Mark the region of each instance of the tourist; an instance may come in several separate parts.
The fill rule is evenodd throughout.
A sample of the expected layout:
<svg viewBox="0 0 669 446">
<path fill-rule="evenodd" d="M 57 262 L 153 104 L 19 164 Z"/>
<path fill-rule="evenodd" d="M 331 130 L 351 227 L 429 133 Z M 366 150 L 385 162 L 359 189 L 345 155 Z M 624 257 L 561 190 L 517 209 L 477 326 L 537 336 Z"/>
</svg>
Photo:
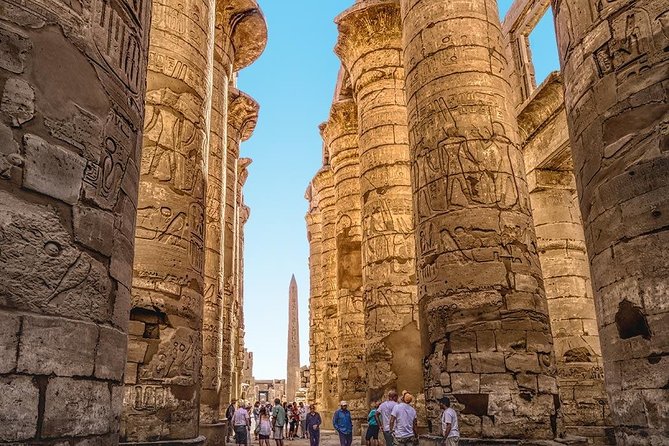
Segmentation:
<svg viewBox="0 0 669 446">
<path fill-rule="evenodd" d="M 254 439 L 258 439 L 259 422 L 260 404 L 257 400 L 253 407 L 252 411 L 251 424 L 251 428 L 254 433 Z"/>
<path fill-rule="evenodd" d="M 298 412 L 299 412 L 300 420 L 301 437 L 304 439 L 307 438 L 308 434 L 306 426 L 307 426 L 306 420 L 307 414 L 309 411 L 303 402 L 300 402 Z"/>
<path fill-rule="evenodd" d="M 236 405 L 237 399 L 232 399 L 229 405 L 226 410 L 227 428 L 227 433 L 228 441 L 231 442 L 234 437 L 234 431 L 232 421 L 236 409 Z"/>
<path fill-rule="evenodd" d="M 309 408 L 309 412 L 306 417 L 306 422 L 310 446 L 319 446 L 320 440 L 320 426 L 322 422 L 320 414 L 316 410 L 316 404 L 312 403 Z"/>
<path fill-rule="evenodd" d="M 247 433 L 250 427 L 250 419 L 248 409 L 244 403 L 240 401 L 237 409 L 234 413 L 232 420 L 233 428 L 234 426 L 235 440 L 236 444 L 241 445 L 247 445 L 248 439 Z"/>
<path fill-rule="evenodd" d="M 290 421 L 289 407 L 287 402 L 283 402 L 282 405 L 286 414 L 286 419 L 284 437 L 287 437 L 289 433 Z"/>
<path fill-rule="evenodd" d="M 266 407 L 261 407 L 259 411 L 259 418 L 257 430 L 259 441 L 259 446 L 269 446 L 269 440 L 272 430 L 272 426 L 270 421 L 270 417 Z"/>
<path fill-rule="evenodd" d="M 377 413 L 378 412 L 377 408 L 378 404 L 375 402 L 371 404 L 371 409 L 369 413 L 367 418 L 368 422 L 368 426 L 366 434 L 365 439 L 368 445 L 373 446 L 379 446 L 379 425 Z"/>
<path fill-rule="evenodd" d="M 388 392 L 388 399 L 380 405 L 377 411 L 377 423 L 383 430 L 383 434 L 386 446 L 393 446 L 393 438 L 390 429 L 390 419 L 393 408 L 397 405 L 398 395 L 396 391 L 392 390 Z"/>
<path fill-rule="evenodd" d="M 281 401 L 278 397 L 274 400 L 275 404 L 272 413 L 272 425 L 274 438 L 277 446 L 283 446 L 284 442 L 284 430 L 286 423 L 286 413 L 285 408 L 281 405 Z"/>
<path fill-rule="evenodd" d="M 390 421 L 390 431 L 393 436 L 393 446 L 405 446 L 411 444 L 417 444 L 418 439 L 417 428 L 417 417 L 415 409 L 410 405 L 413 401 L 413 397 L 410 393 L 406 392 L 403 397 L 402 401 L 392 409 Z"/>
<path fill-rule="evenodd" d="M 446 446 L 458 446 L 460 434 L 459 431 L 458 420 L 456 411 L 450 407 L 450 400 L 447 396 L 439 400 L 439 406 L 443 411 L 441 419 L 442 427 L 442 434 L 446 441 Z"/>
<path fill-rule="evenodd" d="M 298 407 L 297 403 L 293 402 L 291 408 L 290 429 L 291 433 L 290 437 L 293 441 L 298 435 L 298 427 L 300 423 L 300 416 Z"/>
<path fill-rule="evenodd" d="M 333 424 L 334 428 L 339 435 L 340 442 L 340 446 L 351 446 L 352 442 L 352 431 L 353 429 L 351 415 L 346 401 L 340 401 L 340 408 L 333 414 Z"/>
</svg>

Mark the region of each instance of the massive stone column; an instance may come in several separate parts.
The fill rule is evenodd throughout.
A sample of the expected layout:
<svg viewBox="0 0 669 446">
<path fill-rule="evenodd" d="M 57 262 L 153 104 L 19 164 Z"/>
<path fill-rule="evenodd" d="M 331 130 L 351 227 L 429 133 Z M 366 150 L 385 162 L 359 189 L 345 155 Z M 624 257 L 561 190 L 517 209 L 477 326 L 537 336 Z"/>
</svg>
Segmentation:
<svg viewBox="0 0 669 446">
<path fill-rule="evenodd" d="M 191 443 L 198 437 L 201 366 L 205 246 L 205 203 L 213 66 L 213 52 L 215 3 L 208 0 L 193 0 L 185 5 L 176 0 L 157 0 L 152 3 L 152 20 L 147 81 L 146 110 L 140 181 L 128 359 L 125 378 L 124 411 L 121 426 L 121 441 L 134 442 L 175 441 L 179 443 Z"/>
<path fill-rule="evenodd" d="M 519 132 L 521 137 L 533 215 L 553 337 L 556 360 L 562 424 L 567 434 L 589 437 L 596 444 L 615 444 L 604 382 L 603 366 L 589 266 L 582 223 L 575 186 L 561 79 L 557 73 L 550 76 L 523 106 L 518 116 Z"/>
<path fill-rule="evenodd" d="M 668 93 L 669 53 L 669 8 L 665 2 L 655 0 L 592 2 L 581 0 L 557 0 L 553 2 L 560 58 L 564 79 L 565 96 L 576 178 L 592 275 L 608 392 L 619 444 L 663 444 L 669 429 L 667 374 L 669 350 L 667 291 L 669 280 L 669 225 L 669 104 Z"/>
<path fill-rule="evenodd" d="M 330 167 L 326 148 L 324 145 L 324 165 L 315 176 L 313 181 L 314 187 L 318 192 L 318 200 L 320 213 L 322 217 L 321 272 L 319 321 L 316 322 L 319 337 L 315 339 L 319 345 L 317 363 L 322 369 L 316 371 L 318 375 L 319 388 L 317 392 L 317 401 L 325 426 L 331 426 L 332 415 L 338 406 L 339 400 L 337 396 L 338 382 L 339 342 L 336 335 L 338 327 L 338 302 L 336 292 L 336 242 L 335 223 L 336 213 L 332 171 Z"/>
<path fill-rule="evenodd" d="M 118 422 L 122 405 L 122 385 L 130 300 L 141 130 L 144 113 L 145 72 L 148 42 L 149 2 L 98 0 L 70 5 L 48 0 L 27 2 L 2 0 L 0 4 L 0 227 L 0 439 L 0 444 L 54 444 L 90 442 L 99 445 L 112 445 L 118 441 Z"/>
<path fill-rule="evenodd" d="M 495 0 L 476 0 L 465 2 L 439 2 L 427 0 L 403 0 L 404 53 L 412 162 L 412 180 L 416 196 L 417 266 L 423 349 L 426 360 L 426 391 L 429 401 L 447 394 L 464 406 L 461 427 L 462 436 L 489 437 L 552 438 L 556 433 L 557 391 L 552 339 L 523 163 L 518 141 L 515 112 L 510 105 L 510 88 L 497 7 Z"/>
<path fill-rule="evenodd" d="M 233 394 L 234 350 L 235 342 L 233 338 L 237 335 L 232 330 L 237 312 L 234 298 L 237 279 L 235 275 L 236 265 L 238 214 L 237 200 L 238 178 L 237 166 L 240 150 L 240 143 L 251 136 L 256 124 L 259 106 L 252 98 L 236 89 L 231 88 L 228 100 L 228 122 L 226 169 L 226 186 L 224 194 L 225 210 L 225 225 L 223 233 L 223 260 L 224 306 L 222 378 L 220 395 L 221 409 L 227 407 Z"/>
<path fill-rule="evenodd" d="M 359 118 L 359 149 L 362 232 L 363 299 L 365 310 L 365 358 L 368 383 L 368 400 L 380 400 L 387 389 L 409 390 L 416 396 L 422 395 L 423 383 L 422 372 L 423 359 L 417 346 L 420 342 L 416 301 L 414 232 L 407 128 L 399 1 L 361 1 L 336 19 L 340 33 L 336 51 L 350 75 Z"/>
<path fill-rule="evenodd" d="M 365 335 L 364 307 L 362 298 L 361 217 L 361 204 L 357 123 L 357 110 L 353 99 L 335 101 L 330 112 L 330 116 L 324 131 L 325 144 L 329 149 L 333 174 L 335 198 L 336 276 L 336 288 L 338 304 L 339 370 L 337 393 L 340 399 L 347 401 L 356 425 L 366 420 L 368 409 L 366 394 L 365 345 L 361 341 Z"/>
<path fill-rule="evenodd" d="M 319 390 L 320 352 L 322 345 L 320 341 L 321 337 L 321 307 L 320 303 L 321 297 L 321 247 L 322 239 L 321 216 L 318 201 L 319 192 L 312 182 L 308 186 L 305 196 L 309 204 L 309 209 L 306 216 L 307 234 L 310 250 L 309 260 L 310 282 L 309 315 L 309 324 L 310 328 L 309 335 L 309 362 L 310 366 L 309 373 L 310 378 L 308 394 L 308 402 L 319 402 L 321 398 Z"/>
</svg>

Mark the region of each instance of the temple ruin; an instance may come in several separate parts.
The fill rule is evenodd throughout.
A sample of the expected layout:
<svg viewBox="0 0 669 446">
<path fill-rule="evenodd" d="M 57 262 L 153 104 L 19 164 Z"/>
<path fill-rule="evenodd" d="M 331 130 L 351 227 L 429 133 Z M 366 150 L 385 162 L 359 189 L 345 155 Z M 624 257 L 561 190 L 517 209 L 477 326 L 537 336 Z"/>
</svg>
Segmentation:
<svg viewBox="0 0 669 446">
<path fill-rule="evenodd" d="M 449 397 L 461 414 L 460 434 L 470 438 L 549 439 L 570 436 L 592 444 L 667 445 L 669 428 L 667 279 L 667 187 L 663 179 L 669 171 L 669 11 L 665 1 L 516 0 L 502 21 L 495 0 L 360 0 L 336 18 L 339 36 L 335 51 L 342 63 L 329 118 L 323 125 L 323 164 L 306 191 L 311 280 L 310 396 L 327 415 L 336 409 L 338 400 L 347 399 L 358 422 L 388 388 L 417 392 L 419 416 L 427 429 L 438 424 L 438 398 Z M 528 35 L 551 6 L 555 19 L 561 69 L 536 86 Z M 349 341 L 351 337 L 364 338 L 364 347 Z"/>
<path fill-rule="evenodd" d="M 574 444 L 669 445 L 669 4 L 662 0 L 516 0 L 501 21 L 496 0 L 359 0 L 334 19 L 339 33 L 334 50 L 342 63 L 329 116 L 320 127 L 322 164 L 307 188 L 310 285 L 309 367 L 290 362 L 294 380 L 255 381 L 244 337 L 244 228 L 251 214 L 243 193 L 251 161 L 240 150 L 256 129 L 260 104 L 237 86 L 237 74 L 258 59 L 267 44 L 267 25 L 257 0 L 0 0 L 0 445 L 84 446 L 131 445 L 223 445 L 226 441 L 225 409 L 231 400 L 299 396 L 316 403 L 327 425 L 340 400 L 348 400 L 358 431 L 370 406 L 392 389 L 415 393 L 423 444 L 431 444 L 438 421 L 437 399 L 448 397 L 459 412 L 462 437 L 508 441 L 504 444 L 570 438 Z M 553 11 L 561 70 L 537 85 L 528 37 L 549 8 Z"/>
</svg>

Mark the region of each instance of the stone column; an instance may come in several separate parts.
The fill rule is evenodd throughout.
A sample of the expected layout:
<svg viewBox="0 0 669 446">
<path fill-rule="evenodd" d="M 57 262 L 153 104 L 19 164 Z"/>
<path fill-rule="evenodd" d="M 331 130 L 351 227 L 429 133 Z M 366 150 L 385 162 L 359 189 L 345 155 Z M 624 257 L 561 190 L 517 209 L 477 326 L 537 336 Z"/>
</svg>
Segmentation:
<svg viewBox="0 0 669 446">
<path fill-rule="evenodd" d="M 381 400 L 388 389 L 408 390 L 418 397 L 422 397 L 423 381 L 423 362 L 420 350 L 416 348 L 420 341 L 416 300 L 414 230 L 405 98 L 399 1 L 361 1 L 336 19 L 340 33 L 336 51 L 350 75 L 354 97 L 358 107 L 362 229 L 363 300 L 365 307 L 365 358 L 368 382 L 368 401 Z"/>
<path fill-rule="evenodd" d="M 335 102 L 332 107 L 329 119 L 324 130 L 324 139 L 330 153 L 334 184 L 336 214 L 335 219 L 337 289 L 338 310 L 339 356 L 338 397 L 347 401 L 357 429 L 360 423 L 365 422 L 368 409 L 366 394 L 367 384 L 365 365 L 365 345 L 361 342 L 365 332 L 364 308 L 362 296 L 361 219 L 361 204 L 358 141 L 357 108 L 352 99 Z"/>
<path fill-rule="evenodd" d="M 310 331 L 309 345 L 310 349 L 309 360 L 310 367 L 309 371 L 310 377 L 308 396 L 308 402 L 320 402 L 321 396 L 319 391 L 320 351 L 322 347 L 321 336 L 322 319 L 320 302 L 321 298 L 321 251 L 322 239 L 321 216 L 318 203 L 319 190 L 311 182 L 304 197 L 309 201 L 309 210 L 306 217 L 307 227 L 307 234 L 310 250 L 309 260 L 310 282 L 309 315 Z"/>
<path fill-rule="evenodd" d="M 669 12 L 666 2 L 651 0 L 595 3 L 582 0 L 555 0 L 553 5 L 565 91 L 565 107 L 567 112 L 578 191 L 592 275 L 607 386 L 618 443 L 622 445 L 664 443 L 669 429 L 667 374 L 669 351 L 667 288 L 669 281 L 669 233 L 668 229 L 669 207 L 669 105 L 667 84 L 669 65 Z"/>
<path fill-rule="evenodd" d="M 201 367 L 204 276 L 205 201 L 213 67 L 214 1 L 194 0 L 185 4 L 174 0 L 152 2 L 152 21 L 147 82 L 146 111 L 140 182 L 128 360 L 125 378 L 124 412 L 121 422 L 121 439 L 125 442 L 175 441 L 179 444 L 192 442 L 198 437 Z"/>
<path fill-rule="evenodd" d="M 228 137 L 227 146 L 225 204 L 224 255 L 223 281 L 224 285 L 224 308 L 225 320 L 223 332 L 223 343 L 222 382 L 220 395 L 221 409 L 227 406 L 233 396 L 234 346 L 233 319 L 236 313 L 234 302 L 236 279 L 234 274 L 235 270 L 238 210 L 237 205 L 237 190 L 238 186 L 237 167 L 241 142 L 249 138 L 255 128 L 259 106 L 252 98 L 236 89 L 231 88 L 228 100 Z"/>
<path fill-rule="evenodd" d="M 118 0 L 84 2 L 71 7 L 55 1 L 24 2 L 1 0 L 0 5 L 0 203 L 0 415 L 0 443 L 54 445 L 69 441 L 111 445 L 118 441 L 118 424 L 122 403 L 122 379 L 125 362 L 133 255 L 140 144 L 143 117 L 149 18 L 149 3 Z"/>
<path fill-rule="evenodd" d="M 448 394 L 463 410 L 461 430 L 462 436 L 502 438 L 552 438 L 557 434 L 556 417 L 557 390 L 552 340 L 525 175 L 514 110 L 510 106 L 510 86 L 496 1 L 444 2 L 403 0 L 404 52 L 412 161 L 412 182 L 416 194 L 417 266 L 423 349 L 426 359 L 426 391 L 429 401 Z"/>
<path fill-rule="evenodd" d="M 337 395 L 338 383 L 338 372 L 339 352 L 338 339 L 336 335 L 338 327 L 338 304 L 336 292 L 336 245 L 335 222 L 336 215 L 334 190 L 333 185 L 333 174 L 326 155 L 324 165 L 314 179 L 314 186 L 319 192 L 319 209 L 322 216 L 322 234 L 320 302 L 320 326 L 318 333 L 321 337 L 315 341 L 321 344 L 319 351 L 322 355 L 317 362 L 322 368 L 319 373 L 320 391 L 320 399 L 316 398 L 324 424 L 330 427 L 333 413 L 337 409 L 339 402 Z"/>
</svg>

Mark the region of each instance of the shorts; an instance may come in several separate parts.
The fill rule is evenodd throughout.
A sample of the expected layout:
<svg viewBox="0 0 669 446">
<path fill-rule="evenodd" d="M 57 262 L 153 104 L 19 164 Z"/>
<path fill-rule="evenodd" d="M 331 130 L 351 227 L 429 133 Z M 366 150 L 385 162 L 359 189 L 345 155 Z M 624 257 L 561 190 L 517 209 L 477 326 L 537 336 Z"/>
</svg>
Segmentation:
<svg viewBox="0 0 669 446">
<path fill-rule="evenodd" d="M 377 425 L 372 425 L 368 426 L 365 438 L 366 442 L 372 439 L 378 440 L 379 432 L 379 426 Z"/>
<path fill-rule="evenodd" d="M 271 437 L 268 435 L 259 434 L 259 436 L 258 436 L 260 440 L 267 440 Z"/>
<path fill-rule="evenodd" d="M 276 440 L 283 440 L 284 438 L 284 426 L 276 426 L 274 429 L 274 430 L 273 438 Z"/>
</svg>

